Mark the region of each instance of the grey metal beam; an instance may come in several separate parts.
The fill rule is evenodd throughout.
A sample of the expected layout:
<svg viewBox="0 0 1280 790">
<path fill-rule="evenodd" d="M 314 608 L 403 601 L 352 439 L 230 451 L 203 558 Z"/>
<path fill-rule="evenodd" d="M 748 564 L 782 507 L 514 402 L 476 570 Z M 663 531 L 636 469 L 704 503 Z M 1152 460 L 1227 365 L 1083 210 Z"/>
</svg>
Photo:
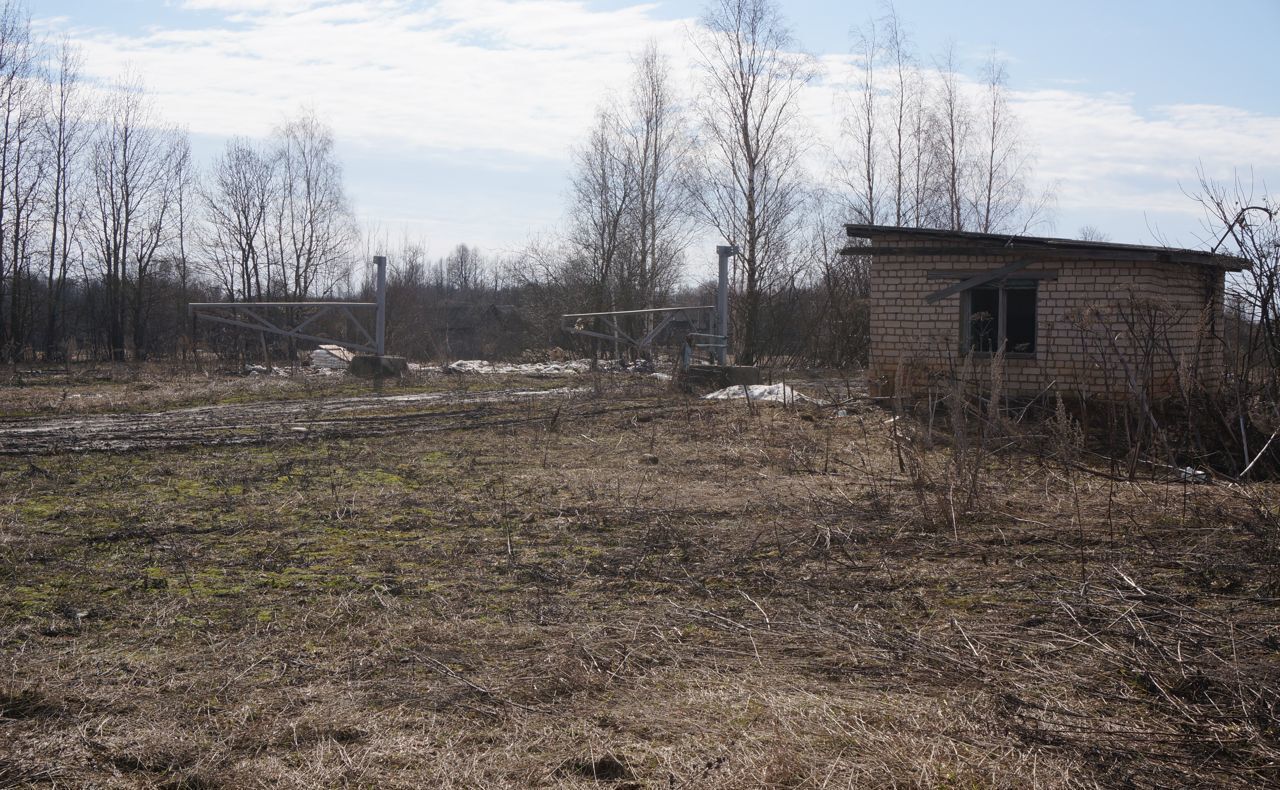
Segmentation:
<svg viewBox="0 0 1280 790">
<path fill-rule="evenodd" d="M 200 302 L 187 304 L 189 313 L 195 309 L 217 308 L 260 307 L 285 308 L 336 307 L 367 308 L 377 308 L 377 302 L 307 301 L 297 301 L 295 302 L 216 302 L 208 303 Z"/>
<path fill-rule="evenodd" d="M 364 337 L 367 343 L 376 348 L 376 342 L 374 337 L 352 313 L 347 308 L 343 307 L 341 311 L 354 325 Z"/>
<path fill-rule="evenodd" d="M 641 347 L 648 347 L 675 318 L 678 313 L 670 313 L 657 323 L 650 332 L 643 337 L 640 342 Z"/>
<path fill-rule="evenodd" d="M 374 262 L 377 269 L 376 302 L 328 301 L 222 302 L 195 302 L 187 305 L 194 326 L 197 319 L 230 326 L 325 344 L 331 344 L 357 351 L 385 354 L 386 262 L 385 256 L 374 256 Z M 339 311 L 368 342 L 360 343 L 319 336 L 301 331 L 334 310 Z M 374 333 L 370 332 L 352 310 L 374 308 Z M 272 320 L 268 315 L 271 308 L 288 310 L 283 321 Z M 303 321 L 292 327 L 286 326 L 302 316 L 292 311 L 310 311 Z"/>
<path fill-rule="evenodd" d="M 372 346 L 331 338 L 326 338 L 295 331 L 279 330 L 275 333 L 285 336 L 312 341 L 322 344 L 331 344 L 357 351 L 373 353 L 377 350 Z M 202 320 L 257 331 L 265 331 L 263 326 L 225 317 L 205 314 L 199 316 Z"/>
<path fill-rule="evenodd" d="M 609 317 L 607 316 L 602 319 L 613 329 L 615 340 L 619 337 L 631 345 L 639 347 L 639 343 L 627 333 L 619 326 L 615 317 Z"/>
<path fill-rule="evenodd" d="M 632 315 L 641 314 L 650 314 L 668 312 L 714 310 L 714 306 L 673 307 L 644 309 L 568 314 L 563 314 L 561 319 Z"/>
<path fill-rule="evenodd" d="M 376 268 L 376 299 L 375 332 L 376 338 L 375 343 L 377 356 L 385 356 L 385 350 L 386 288 L 387 260 L 385 256 L 375 256 L 374 261 Z"/>
<path fill-rule="evenodd" d="M 643 309 L 565 314 L 561 316 L 560 330 L 571 334 L 615 342 L 622 341 L 641 350 L 648 350 L 660 334 L 675 320 L 684 315 L 710 312 L 714 315 L 715 307 L 707 305 L 699 306 L 653 308 Z M 624 331 L 619 324 L 619 319 L 629 316 L 640 316 L 645 315 L 663 315 L 662 319 L 638 340 Z M 714 346 L 718 349 L 725 344 L 721 335 L 705 335 L 722 341 Z M 611 334 L 595 329 L 597 319 Z M 584 324 L 580 328 L 576 323 Z"/>
<path fill-rule="evenodd" d="M 293 331 L 300 331 L 313 322 L 328 314 L 330 307 L 326 307 L 311 313 L 313 314 L 297 326 L 293 327 Z"/>
<path fill-rule="evenodd" d="M 726 340 L 718 355 L 718 361 L 720 365 L 727 365 L 729 323 L 728 300 L 729 258 L 741 253 L 734 244 L 717 246 L 718 266 L 718 275 L 716 313 L 717 320 L 716 331 Z"/>
<path fill-rule="evenodd" d="M 612 341 L 616 339 L 614 335 L 601 333 L 593 330 L 564 328 L 566 331 L 577 335 L 602 339 Z"/>
</svg>

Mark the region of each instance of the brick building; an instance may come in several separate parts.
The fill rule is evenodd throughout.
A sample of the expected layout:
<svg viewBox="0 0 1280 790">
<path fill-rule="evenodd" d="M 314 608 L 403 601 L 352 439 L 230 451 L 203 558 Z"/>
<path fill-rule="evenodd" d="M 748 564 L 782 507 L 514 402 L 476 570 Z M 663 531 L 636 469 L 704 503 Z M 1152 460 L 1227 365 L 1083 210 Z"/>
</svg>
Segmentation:
<svg viewBox="0 0 1280 790">
<path fill-rule="evenodd" d="M 1029 397 L 1056 390 L 1064 394 L 1124 396 L 1140 389 L 1153 397 L 1171 396 L 1195 377 L 1207 382 L 1221 367 L 1224 281 L 1227 272 L 1237 272 L 1249 266 L 1243 259 L 1200 251 L 1135 245 L 925 229 L 850 224 L 846 230 L 853 241 L 843 254 L 870 257 L 870 349 L 868 371 L 872 392 L 887 393 L 900 386 L 914 392 L 949 381 L 960 370 L 979 381 L 990 379 L 991 360 L 1003 357 L 999 388 L 1007 395 Z"/>
</svg>

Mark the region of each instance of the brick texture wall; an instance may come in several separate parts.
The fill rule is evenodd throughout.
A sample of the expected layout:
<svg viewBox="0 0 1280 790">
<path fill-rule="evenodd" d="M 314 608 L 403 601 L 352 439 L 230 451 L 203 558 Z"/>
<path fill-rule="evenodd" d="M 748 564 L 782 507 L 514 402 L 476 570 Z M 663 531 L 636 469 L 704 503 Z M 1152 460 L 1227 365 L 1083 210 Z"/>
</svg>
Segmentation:
<svg viewBox="0 0 1280 790">
<path fill-rule="evenodd" d="M 1064 259 L 1033 263 L 1023 271 L 1055 276 L 1037 281 L 1037 349 L 1033 359 L 1008 357 L 1003 360 L 1002 391 L 1012 396 L 1033 396 L 1056 387 L 1065 394 L 1127 396 L 1135 386 L 1157 398 L 1173 395 L 1194 376 L 1211 381 L 1221 364 L 1220 336 L 1224 279 L 1222 271 L 1198 265 L 1124 261 L 1073 261 Z M 868 374 L 873 392 L 888 394 L 899 384 L 914 394 L 963 370 L 977 379 L 990 378 L 991 356 L 961 353 L 961 296 L 956 294 L 929 305 L 924 298 L 959 279 L 930 279 L 929 272 L 992 270 L 1018 259 L 1007 256 L 900 256 L 873 258 L 871 273 L 871 345 Z M 876 244 L 900 248 L 936 246 L 936 242 L 900 237 L 883 237 Z"/>
</svg>

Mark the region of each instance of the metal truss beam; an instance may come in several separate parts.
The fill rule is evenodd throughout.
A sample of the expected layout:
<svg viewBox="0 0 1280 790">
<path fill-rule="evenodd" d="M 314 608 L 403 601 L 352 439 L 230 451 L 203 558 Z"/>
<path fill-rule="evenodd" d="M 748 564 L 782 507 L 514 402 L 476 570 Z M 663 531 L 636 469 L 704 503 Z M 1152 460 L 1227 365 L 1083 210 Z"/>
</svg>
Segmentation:
<svg viewBox="0 0 1280 790">
<path fill-rule="evenodd" d="M 201 302 L 188 304 L 188 313 L 193 322 L 199 320 L 265 333 L 324 344 L 336 345 L 350 350 L 385 356 L 386 260 L 385 256 L 375 256 L 373 260 L 377 270 L 376 301 L 370 302 L 319 301 L 279 302 Z M 332 313 L 341 314 L 360 334 L 364 343 L 326 337 L 302 331 L 322 317 Z M 267 311 L 274 309 L 306 311 L 311 314 L 294 327 L 268 318 Z M 353 310 L 374 309 L 374 324 L 372 334 Z"/>
</svg>

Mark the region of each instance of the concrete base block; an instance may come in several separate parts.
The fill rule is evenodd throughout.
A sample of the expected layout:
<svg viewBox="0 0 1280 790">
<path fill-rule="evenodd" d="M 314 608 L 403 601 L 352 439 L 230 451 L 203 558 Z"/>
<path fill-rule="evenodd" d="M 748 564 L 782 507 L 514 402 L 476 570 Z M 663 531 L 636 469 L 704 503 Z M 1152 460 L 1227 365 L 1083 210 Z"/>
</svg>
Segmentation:
<svg viewBox="0 0 1280 790">
<path fill-rule="evenodd" d="M 733 385 L 749 385 L 762 383 L 763 373 L 761 369 L 753 366 L 736 366 L 696 365 L 689 368 L 682 377 L 686 385 L 700 388 L 719 389 Z"/>
<path fill-rule="evenodd" d="M 351 359 L 348 365 L 347 372 L 352 375 L 362 378 L 370 379 L 402 376 L 408 370 L 407 361 L 404 357 L 393 356 L 358 355 Z"/>
</svg>

